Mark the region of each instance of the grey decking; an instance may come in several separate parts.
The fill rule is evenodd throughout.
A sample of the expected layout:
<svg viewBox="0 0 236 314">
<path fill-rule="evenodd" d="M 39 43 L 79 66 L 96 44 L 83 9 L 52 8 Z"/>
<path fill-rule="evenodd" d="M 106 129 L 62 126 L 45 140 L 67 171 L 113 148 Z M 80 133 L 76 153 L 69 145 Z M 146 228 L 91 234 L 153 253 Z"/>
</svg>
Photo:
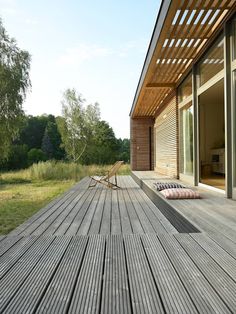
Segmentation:
<svg viewBox="0 0 236 314">
<path fill-rule="evenodd" d="M 183 314 L 236 313 L 236 238 L 232 235 L 230 240 L 227 231 L 227 227 L 223 220 L 223 231 L 219 232 L 209 227 L 209 233 L 179 233 L 130 177 L 118 177 L 122 190 L 112 191 L 102 187 L 87 189 L 88 179 L 84 179 L 61 197 L 52 202 L 8 235 L 0 237 L 0 313 L 100 313 L 104 314 L 163 313 Z M 206 221 L 206 216 L 201 217 L 198 211 L 199 219 L 196 215 L 194 222 L 198 228 L 198 221 Z M 229 229 L 231 234 L 234 218 L 234 214 Z M 226 209 L 229 216 L 230 209 Z M 219 209 L 216 214 L 221 215 Z M 218 220 L 219 230 L 221 225 Z"/>
<path fill-rule="evenodd" d="M 119 183 L 123 188 L 114 192 L 100 185 L 95 188 L 87 189 L 88 185 L 88 179 L 83 179 L 80 183 L 57 200 L 52 202 L 23 224 L 11 232 L 10 235 L 19 235 L 23 236 L 34 235 L 65 235 L 69 236 L 76 235 L 99 234 L 109 234 L 152 233 L 174 233 L 178 232 L 173 226 L 131 178 L 126 176 L 119 178 Z"/>
<path fill-rule="evenodd" d="M 42 236 L 38 238 L 26 237 L 22 246 L 19 245 L 22 238 L 15 242 L 0 258 L 1 277 L 0 282 L 0 313 L 205 313 L 236 313 L 236 292 L 235 267 L 236 259 L 226 252 L 214 241 L 214 248 L 208 235 L 199 234 L 189 235 L 185 234 L 137 235 L 126 235 L 58 236 Z M 8 264 L 14 254 L 14 262 Z M 233 243 L 226 239 L 230 247 Z M 217 254 L 221 250 L 222 258 Z"/>
<path fill-rule="evenodd" d="M 202 197 L 200 200 L 172 200 L 164 201 L 168 204 L 167 207 L 170 205 L 190 222 L 197 227 L 200 231 L 210 233 L 219 234 L 220 237 L 227 237 L 236 243 L 236 201 L 230 199 L 226 199 L 221 193 L 218 193 L 198 187 L 194 187 L 192 188 L 197 189 Z M 138 181 L 142 180 L 142 187 L 154 201 L 153 196 L 156 193 L 160 199 L 160 194 L 153 188 L 153 183 L 157 181 L 163 181 L 174 180 L 159 175 L 153 172 L 144 172 L 140 171 L 132 173 L 134 174 Z"/>
</svg>

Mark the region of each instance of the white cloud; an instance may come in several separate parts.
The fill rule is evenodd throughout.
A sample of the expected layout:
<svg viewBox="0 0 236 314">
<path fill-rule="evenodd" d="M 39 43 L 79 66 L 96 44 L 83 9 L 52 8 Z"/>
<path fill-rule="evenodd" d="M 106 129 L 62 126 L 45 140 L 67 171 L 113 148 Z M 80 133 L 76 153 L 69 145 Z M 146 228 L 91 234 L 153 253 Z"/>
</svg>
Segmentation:
<svg viewBox="0 0 236 314">
<path fill-rule="evenodd" d="M 112 54 L 112 50 L 106 47 L 97 46 L 97 45 L 80 44 L 79 46 L 72 48 L 67 49 L 64 54 L 60 57 L 58 59 L 58 63 L 61 65 L 69 65 L 78 66 L 84 62 L 84 61 L 93 59 L 98 58 L 102 58 Z"/>
<path fill-rule="evenodd" d="M 30 18 L 27 18 L 24 20 L 25 24 L 29 25 L 33 26 L 31 25 L 35 25 L 39 24 L 38 20 Z"/>
<path fill-rule="evenodd" d="M 109 56 L 119 57 L 120 58 L 124 58 L 128 57 L 133 54 L 134 50 L 137 54 L 137 50 L 138 51 L 143 53 L 143 49 L 142 41 L 130 41 L 123 44 L 122 46 L 114 48 L 107 47 L 94 44 L 88 44 L 84 43 L 79 45 L 76 47 L 66 49 L 65 53 L 57 59 L 57 64 L 64 66 L 79 66 L 84 62 L 88 60 L 101 58 Z"/>
</svg>

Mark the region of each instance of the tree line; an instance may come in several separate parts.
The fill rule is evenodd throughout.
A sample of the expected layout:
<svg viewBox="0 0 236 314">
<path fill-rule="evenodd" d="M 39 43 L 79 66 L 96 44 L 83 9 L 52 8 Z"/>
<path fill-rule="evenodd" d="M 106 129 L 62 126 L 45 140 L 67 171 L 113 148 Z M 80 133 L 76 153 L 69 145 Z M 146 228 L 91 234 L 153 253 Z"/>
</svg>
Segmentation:
<svg viewBox="0 0 236 314">
<path fill-rule="evenodd" d="M 9 150 L 7 158 L 1 158 L 0 167 L 3 170 L 7 170 L 22 169 L 40 161 L 53 160 L 73 161 L 83 164 L 111 164 L 118 160 L 123 160 L 129 163 L 129 139 L 117 139 L 112 129 L 106 121 L 100 119 L 99 112 L 99 105 L 88 105 L 85 110 L 88 125 L 86 127 L 84 121 L 74 121 L 75 130 L 67 121 L 68 117 L 63 116 L 46 115 L 36 116 L 26 115 L 21 119 L 18 136 L 13 140 Z M 70 123 L 73 123 L 72 119 L 79 119 L 73 111 Z M 79 137 L 79 133 L 82 126 L 83 132 Z M 91 115 L 92 111 L 97 111 L 94 116 Z"/>
<path fill-rule="evenodd" d="M 35 116 L 25 115 L 22 106 L 26 96 L 26 92 L 31 88 L 31 83 L 29 74 L 31 59 L 30 54 L 26 51 L 20 49 L 17 45 L 16 41 L 8 35 L 0 19 L 0 169 L 4 169 L 8 170 L 26 168 L 34 163 L 53 159 L 58 160 L 72 161 L 83 164 L 110 164 L 119 159 L 129 163 L 129 139 L 117 139 L 112 128 L 109 123 L 101 119 L 99 104 L 87 104 L 85 100 L 75 89 L 68 89 L 64 92 L 61 103 L 62 107 L 62 115 L 57 117 L 51 114 L 47 115 Z"/>
</svg>

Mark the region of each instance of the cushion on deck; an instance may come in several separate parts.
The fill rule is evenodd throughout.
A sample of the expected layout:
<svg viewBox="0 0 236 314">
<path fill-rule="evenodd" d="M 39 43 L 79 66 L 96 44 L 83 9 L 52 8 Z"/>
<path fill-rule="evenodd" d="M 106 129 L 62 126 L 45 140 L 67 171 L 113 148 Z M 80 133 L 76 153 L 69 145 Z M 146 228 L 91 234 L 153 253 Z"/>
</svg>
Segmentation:
<svg viewBox="0 0 236 314">
<path fill-rule="evenodd" d="M 172 188 L 170 189 L 166 189 L 161 191 L 162 195 L 164 195 L 165 198 L 170 199 L 199 199 L 200 197 L 199 193 L 194 191 L 190 189 L 184 188 Z"/>
<path fill-rule="evenodd" d="M 184 188 L 186 187 L 178 183 L 172 182 L 157 182 L 155 183 L 154 184 L 154 185 L 157 190 L 157 191 L 161 191 L 166 189 L 179 188 Z"/>
</svg>

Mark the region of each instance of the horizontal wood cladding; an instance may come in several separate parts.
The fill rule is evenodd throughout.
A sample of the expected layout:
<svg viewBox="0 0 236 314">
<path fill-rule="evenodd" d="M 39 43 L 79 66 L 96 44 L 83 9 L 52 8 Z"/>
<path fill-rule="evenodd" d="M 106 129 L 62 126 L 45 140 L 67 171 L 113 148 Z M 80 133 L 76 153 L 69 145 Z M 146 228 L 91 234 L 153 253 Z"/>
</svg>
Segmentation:
<svg viewBox="0 0 236 314">
<path fill-rule="evenodd" d="M 130 122 L 131 140 L 131 170 L 154 170 L 154 156 L 153 152 L 154 150 L 153 131 L 154 123 L 154 119 L 149 117 L 150 118 L 131 118 Z"/>
<path fill-rule="evenodd" d="M 178 178 L 178 137 L 177 124 L 178 114 L 176 96 L 174 95 L 163 109 L 156 118 L 154 131 L 155 145 L 155 171 L 161 174 L 166 175 L 169 177 Z"/>
</svg>

